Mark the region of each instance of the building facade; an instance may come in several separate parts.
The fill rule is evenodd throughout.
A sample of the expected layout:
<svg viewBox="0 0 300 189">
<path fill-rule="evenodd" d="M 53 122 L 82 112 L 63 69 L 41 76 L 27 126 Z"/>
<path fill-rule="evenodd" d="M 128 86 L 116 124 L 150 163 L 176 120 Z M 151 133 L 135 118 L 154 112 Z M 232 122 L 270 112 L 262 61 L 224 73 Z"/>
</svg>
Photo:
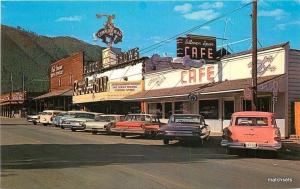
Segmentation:
<svg viewBox="0 0 300 189">
<path fill-rule="evenodd" d="M 74 80 L 82 80 L 83 76 L 84 56 L 84 52 L 78 52 L 66 58 L 59 60 L 55 62 L 50 65 L 50 74 L 49 72 L 50 87 L 49 92 L 35 98 L 36 104 L 36 108 L 38 111 L 42 111 L 46 109 L 65 110 L 70 110 L 76 108 L 72 104 L 73 86 Z"/>
<path fill-rule="evenodd" d="M 222 132 L 223 128 L 229 125 L 231 114 L 237 111 L 247 111 L 251 110 L 251 78 L 252 56 L 251 51 L 245 51 L 243 52 L 224 56 L 223 58 L 213 63 L 202 63 L 198 61 L 196 66 L 186 66 L 194 64 L 192 60 L 184 58 L 176 58 L 171 61 L 167 58 L 157 58 L 153 61 L 149 60 L 146 64 L 146 71 L 144 75 L 145 83 L 145 91 L 126 97 L 127 101 L 140 101 L 147 105 L 145 109 L 147 113 L 154 113 L 161 110 L 163 119 L 167 119 L 171 114 L 178 113 L 199 113 L 203 115 L 214 132 Z M 300 50 L 290 49 L 289 43 L 284 43 L 264 48 L 258 50 L 258 110 L 263 111 L 274 112 L 277 124 L 280 128 L 282 137 L 286 137 L 293 133 L 293 102 L 299 100 L 300 96 L 300 79 L 299 75 L 300 67 Z"/>
</svg>

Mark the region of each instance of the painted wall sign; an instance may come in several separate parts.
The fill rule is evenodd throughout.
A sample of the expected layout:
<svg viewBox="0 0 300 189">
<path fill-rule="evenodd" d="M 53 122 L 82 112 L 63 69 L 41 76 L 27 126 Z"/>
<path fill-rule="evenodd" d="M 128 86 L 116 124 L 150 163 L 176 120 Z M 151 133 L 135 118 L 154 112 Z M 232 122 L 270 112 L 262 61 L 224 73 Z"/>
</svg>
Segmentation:
<svg viewBox="0 0 300 189">
<path fill-rule="evenodd" d="M 181 83 L 184 84 L 190 84 L 201 83 L 205 80 L 204 79 L 209 82 L 213 82 L 214 80 L 215 73 L 214 66 L 206 66 L 208 67 L 203 67 L 196 69 L 185 70 L 181 71 Z"/>
<path fill-rule="evenodd" d="M 274 57 L 271 55 L 267 56 L 266 56 L 262 59 L 258 59 L 257 62 L 257 72 L 258 76 L 261 76 L 269 70 L 270 72 L 274 72 L 276 70 L 276 66 L 273 66 L 272 63 L 274 61 Z M 250 62 L 249 64 L 248 62 L 248 67 L 251 68 L 251 74 L 252 72 L 252 62 Z"/>
<path fill-rule="evenodd" d="M 177 57 L 184 57 L 187 55 L 192 59 L 194 59 L 215 60 L 216 56 L 216 38 L 213 37 L 201 36 L 188 35 L 187 37 L 181 37 L 177 38 Z"/>
<path fill-rule="evenodd" d="M 63 75 L 64 72 L 63 65 L 55 64 L 57 65 L 53 65 L 51 68 L 51 75 L 50 73 L 51 78 L 61 75 Z"/>
</svg>

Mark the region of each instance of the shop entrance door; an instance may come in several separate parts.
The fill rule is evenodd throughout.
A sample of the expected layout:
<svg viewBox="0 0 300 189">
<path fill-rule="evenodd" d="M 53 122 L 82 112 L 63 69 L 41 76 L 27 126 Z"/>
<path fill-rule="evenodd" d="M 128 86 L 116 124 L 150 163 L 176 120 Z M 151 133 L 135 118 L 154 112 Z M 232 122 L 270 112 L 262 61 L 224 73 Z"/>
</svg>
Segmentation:
<svg viewBox="0 0 300 189">
<path fill-rule="evenodd" d="M 234 101 L 232 100 L 225 100 L 223 103 L 223 128 L 228 127 L 230 123 L 231 117 L 231 116 L 234 112 Z"/>
<path fill-rule="evenodd" d="M 300 135 L 300 102 L 295 102 L 294 106 L 295 110 L 294 117 L 295 115 L 294 119 L 295 117 L 295 127 L 296 135 Z"/>
</svg>

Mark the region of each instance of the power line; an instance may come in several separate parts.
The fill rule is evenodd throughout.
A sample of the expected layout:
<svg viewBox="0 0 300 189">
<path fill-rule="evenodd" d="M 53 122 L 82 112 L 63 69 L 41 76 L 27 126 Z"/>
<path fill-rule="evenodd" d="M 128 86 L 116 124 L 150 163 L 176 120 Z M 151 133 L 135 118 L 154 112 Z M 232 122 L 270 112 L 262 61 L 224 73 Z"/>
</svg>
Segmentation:
<svg viewBox="0 0 300 189">
<path fill-rule="evenodd" d="M 233 10 L 226 13 L 220 16 L 210 20 L 202 24 L 196 26 L 183 32 L 182 32 L 171 37 L 154 44 L 147 47 L 139 51 L 141 52 L 146 50 L 146 52 L 144 54 L 153 50 L 161 46 L 166 43 L 167 43 L 180 36 L 185 34 L 190 33 L 193 31 L 200 29 L 202 27 L 215 21 L 225 17 L 233 13 L 238 11 L 251 4 L 253 3 L 251 2 L 250 2 L 246 4 Z M 151 49 L 149 50 L 146 49 Z"/>
</svg>

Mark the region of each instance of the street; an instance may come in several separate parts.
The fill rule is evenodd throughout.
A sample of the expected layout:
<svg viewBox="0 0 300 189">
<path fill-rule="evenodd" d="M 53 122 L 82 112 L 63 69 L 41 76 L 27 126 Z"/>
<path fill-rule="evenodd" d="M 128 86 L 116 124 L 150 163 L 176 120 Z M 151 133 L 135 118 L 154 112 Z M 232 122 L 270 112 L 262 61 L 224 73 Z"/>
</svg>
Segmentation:
<svg viewBox="0 0 300 189">
<path fill-rule="evenodd" d="M 276 158 L 268 156 L 264 153 L 248 152 L 245 156 L 229 155 L 221 148 L 217 139 L 213 137 L 203 145 L 193 144 L 180 144 L 173 142 L 166 147 L 161 140 L 145 139 L 134 137 L 124 139 L 119 136 L 94 135 L 86 132 L 73 132 L 54 127 L 35 126 L 29 123 L 17 122 L 12 119 L 3 119 L 1 127 L 1 188 L 8 189 L 33 189 L 68 188 L 72 189 L 91 188 L 125 188 L 132 189 L 169 188 L 173 189 L 178 188 L 210 188 L 295 188 L 300 187 L 300 164 L 299 157 L 282 153 Z"/>
</svg>

